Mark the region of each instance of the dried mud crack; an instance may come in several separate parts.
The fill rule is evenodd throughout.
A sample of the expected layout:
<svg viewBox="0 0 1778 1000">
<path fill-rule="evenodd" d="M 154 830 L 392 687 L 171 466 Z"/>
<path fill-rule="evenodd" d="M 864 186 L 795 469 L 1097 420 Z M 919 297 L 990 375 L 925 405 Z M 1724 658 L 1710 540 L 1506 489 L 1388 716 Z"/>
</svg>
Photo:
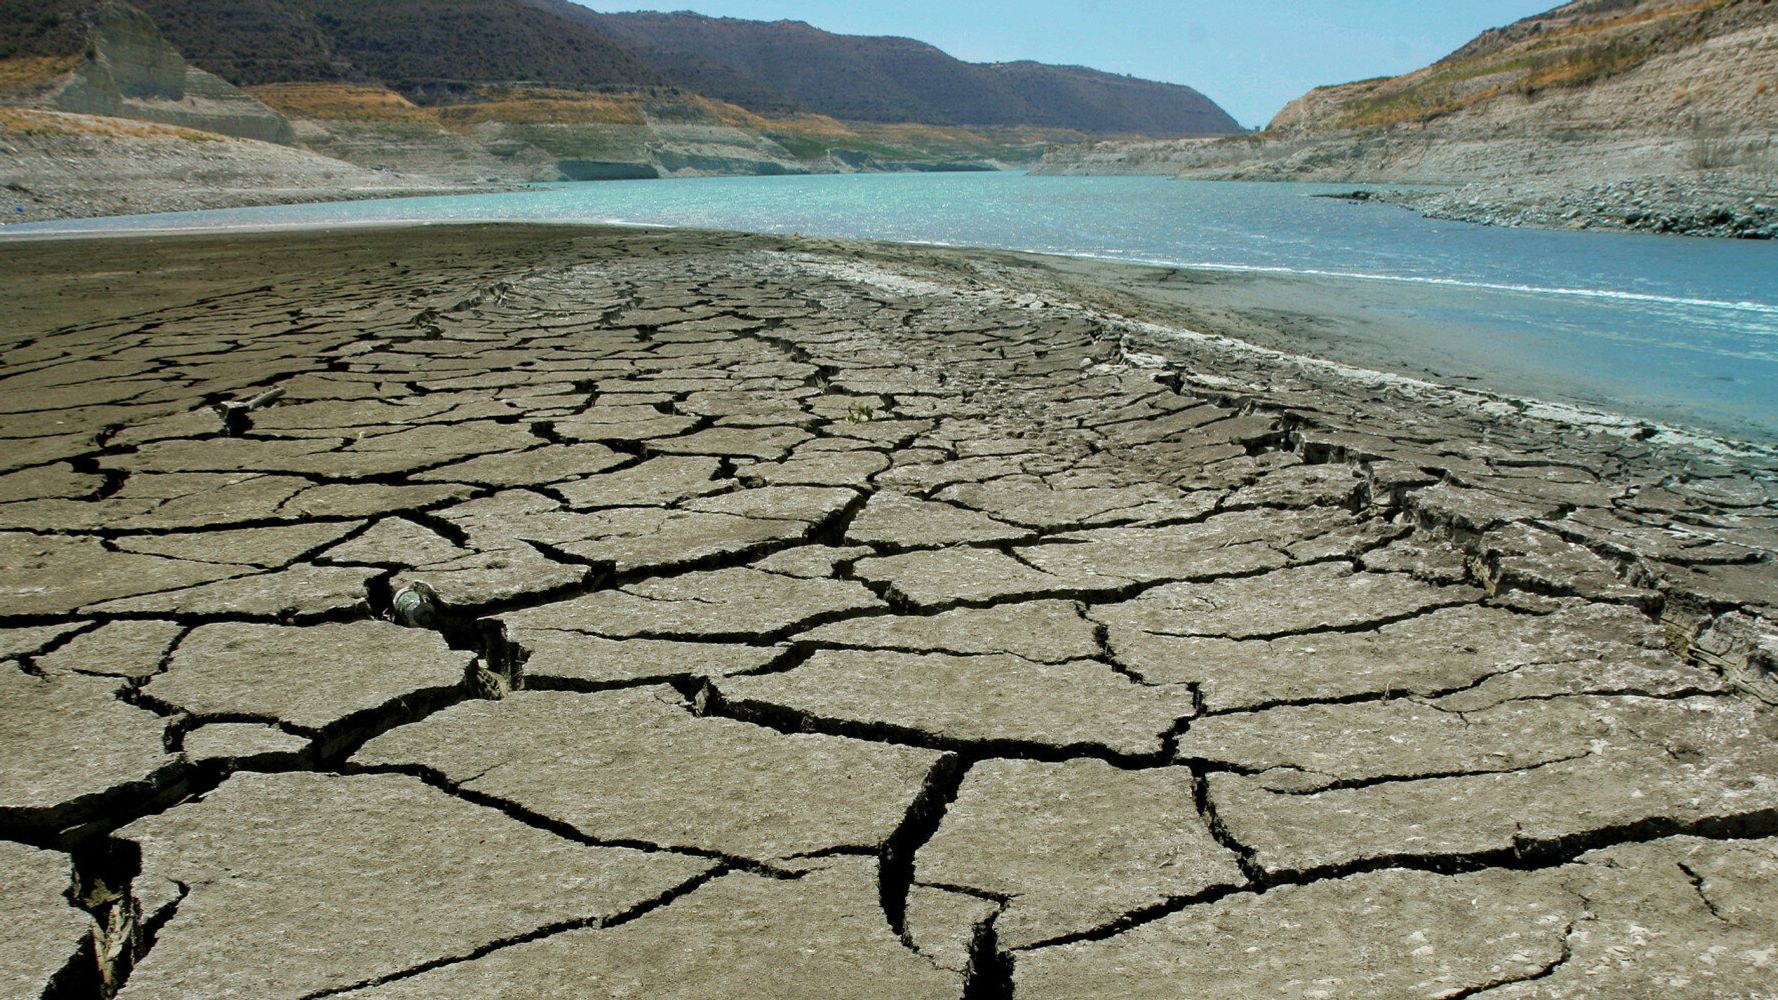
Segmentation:
<svg viewBox="0 0 1778 1000">
<path fill-rule="evenodd" d="M 584 996 L 965 998 L 1769 996 L 1778 893 L 1778 458 L 1766 453 L 1298 359 L 1121 315 L 1039 258 L 684 232 L 461 226 L 457 228 L 5 245 L 0 261 L 0 924 L 9 929 L 0 998 Z"/>
</svg>

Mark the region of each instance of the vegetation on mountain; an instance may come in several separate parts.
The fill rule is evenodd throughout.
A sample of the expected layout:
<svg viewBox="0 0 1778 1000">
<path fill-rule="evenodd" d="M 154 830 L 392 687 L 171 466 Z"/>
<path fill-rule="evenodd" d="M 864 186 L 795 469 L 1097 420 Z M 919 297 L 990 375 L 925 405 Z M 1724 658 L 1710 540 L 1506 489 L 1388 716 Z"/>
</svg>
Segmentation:
<svg viewBox="0 0 1778 1000">
<path fill-rule="evenodd" d="M 1034 63 L 974 64 L 961 61 L 930 45 L 907 38 L 838 35 L 795 21 L 762 22 L 679 13 L 598 14 L 565 0 L 525 0 L 532 5 L 594 27 L 636 51 L 678 83 L 712 97 L 767 112 L 809 110 L 845 120 L 950 125 L 1030 125 L 1151 134 L 1233 134 L 1241 127 L 1209 99 L 1187 87 L 1135 79 L 1078 67 Z"/>
<path fill-rule="evenodd" d="M 421 105 L 481 100 L 487 86 L 519 85 L 560 91 L 690 93 L 770 116 L 821 115 L 844 121 L 942 126 L 1028 127 L 1155 135 L 1235 133 L 1240 127 L 1210 100 L 1192 89 L 1071 67 L 1032 63 L 970 64 L 914 39 L 840 36 L 797 22 L 756 22 L 678 14 L 602 14 L 563 0 L 133 0 L 189 62 L 241 87 L 320 82 L 385 87 Z M 0 60 L 65 58 L 83 48 L 82 13 L 94 0 L 0 0 Z"/>
<path fill-rule="evenodd" d="M 0 60 L 31 59 L 56 61 L 78 56 L 86 47 L 87 33 L 82 13 L 93 5 L 93 0 L 0 0 Z"/>
<path fill-rule="evenodd" d="M 204 0 L 136 0 L 187 58 L 238 85 L 327 80 L 378 82 L 422 100 L 447 100 L 485 84 L 521 81 L 575 89 L 665 86 L 665 77 L 610 38 L 518 0 Z"/>
<path fill-rule="evenodd" d="M 1401 76 L 1320 88 L 1281 113 L 1271 128 L 1290 130 L 1370 129 L 1426 122 L 1509 98 L 1533 98 L 1551 92 L 1589 88 L 1643 67 L 1658 56 L 1680 52 L 1710 38 L 1720 37 L 1751 24 L 1778 21 L 1778 9 L 1768 0 L 1684 0 L 1651 3 L 1646 0 L 1579 0 L 1485 33 L 1453 54 L 1424 69 Z"/>
</svg>

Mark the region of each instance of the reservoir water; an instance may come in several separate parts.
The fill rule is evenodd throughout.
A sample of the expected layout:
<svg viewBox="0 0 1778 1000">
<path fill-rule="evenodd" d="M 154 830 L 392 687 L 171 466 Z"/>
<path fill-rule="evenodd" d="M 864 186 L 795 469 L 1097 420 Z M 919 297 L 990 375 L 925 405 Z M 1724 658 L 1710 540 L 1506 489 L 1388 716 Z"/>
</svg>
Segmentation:
<svg viewBox="0 0 1778 1000">
<path fill-rule="evenodd" d="M 1571 403 L 1767 443 L 1778 442 L 1778 244 L 1611 233 L 1505 229 L 1429 220 L 1404 210 L 1311 197 L 1351 186 L 1187 182 L 1158 178 L 1056 178 L 1003 174 L 897 174 L 621 182 L 548 186 L 514 193 L 270 207 L 7 226 L 0 239 L 49 234 L 461 221 L 612 222 L 867 238 L 1042 252 L 1291 279 L 1356 304 L 1345 311 L 1374 340 L 1380 336 L 1399 348 L 1400 365 L 1502 393 Z"/>
</svg>

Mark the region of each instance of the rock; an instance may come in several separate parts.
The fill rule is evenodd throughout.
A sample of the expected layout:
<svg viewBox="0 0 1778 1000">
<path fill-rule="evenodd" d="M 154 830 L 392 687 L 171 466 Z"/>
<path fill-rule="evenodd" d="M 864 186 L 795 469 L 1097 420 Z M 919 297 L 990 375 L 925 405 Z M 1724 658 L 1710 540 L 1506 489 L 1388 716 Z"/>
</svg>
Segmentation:
<svg viewBox="0 0 1778 1000">
<path fill-rule="evenodd" d="M 571 930 L 384 985 L 343 995 L 351 1000 L 417 1000 L 430 997 L 515 995 L 560 1000 L 596 995 L 647 997 L 662 1000 L 725 1000 L 742 997 L 772 997 L 781 1000 L 956 1000 L 962 993 L 962 978 L 954 971 L 938 968 L 900 943 L 882 921 L 875 883 L 875 861 L 838 861 L 791 882 L 740 872 L 726 874 L 667 906 L 614 927 Z"/>
<path fill-rule="evenodd" d="M 788 735 L 725 719 L 694 717 L 671 688 L 640 688 L 594 694 L 517 692 L 498 702 L 469 702 L 371 740 L 352 760 L 366 766 L 422 766 L 460 787 L 569 825 L 596 840 L 698 850 L 774 863 L 838 847 L 879 848 L 898 827 L 940 756 L 932 752 L 819 735 Z"/>
<path fill-rule="evenodd" d="M 118 700 L 119 680 L 76 676 L 33 678 L 8 665 L 0 664 L 0 745 L 7 749 L 0 757 L 0 818 L 8 825 L 52 831 L 84 821 L 103 811 L 113 800 L 146 797 L 172 778 L 179 758 L 167 751 L 163 742 L 165 723 L 160 717 Z"/>
<path fill-rule="evenodd" d="M 337 614 L 365 606 L 369 581 L 377 575 L 374 570 L 301 564 L 291 568 L 133 598 L 110 601 L 90 606 L 94 613 L 208 616 L 245 616 L 273 620 L 289 620 Z"/>
<path fill-rule="evenodd" d="M 1683 829 L 1695 824 L 1734 824 L 1778 808 L 1778 755 L 1768 729 L 1747 704 L 1731 698 L 1699 697 L 1673 701 L 1629 697 L 1573 703 L 1566 722 L 1560 710 L 1515 736 L 1509 726 L 1497 740 L 1549 741 L 1548 763 L 1497 772 L 1358 782 L 1321 791 L 1273 790 L 1266 775 L 1212 774 L 1209 796 L 1231 837 L 1253 850 L 1254 861 L 1269 871 L 1308 871 L 1365 860 L 1406 856 L 1432 858 L 1514 851 L 1653 824 Z M 1346 760 L 1369 752 L 1394 732 L 1357 735 Z M 1370 763 L 1353 772 L 1368 778 L 1388 776 Z"/>
<path fill-rule="evenodd" d="M 1269 705 L 1368 699 L 1388 695 L 1445 696 L 1451 708 L 1470 711 L 1510 699 L 1593 692 L 1639 691 L 1656 696 L 1722 689 L 1720 681 L 1704 671 L 1686 667 L 1664 650 L 1664 638 L 1653 624 L 1629 609 L 1574 607 L 1540 619 L 1484 607 L 1456 607 L 1364 632 L 1286 636 L 1267 641 L 1156 635 L 1122 626 L 1110 629 L 1108 639 L 1115 658 L 1148 683 L 1198 684 L 1207 711 L 1222 712 Z"/>
<path fill-rule="evenodd" d="M 289 564 L 343 536 L 360 526 L 352 521 L 326 523 L 260 527 L 229 531 L 205 531 L 129 537 L 117 540 L 116 547 L 124 551 L 165 556 L 199 563 L 242 564 L 271 570 Z"/>
<path fill-rule="evenodd" d="M 967 656 L 855 651 L 820 651 L 801 667 L 787 672 L 725 679 L 717 685 L 728 711 L 757 712 L 832 725 L 835 729 L 899 740 L 910 738 L 947 745 L 1010 744 L 1076 752 L 1100 750 L 1131 757 L 1160 753 L 1165 734 L 1195 711 L 1189 687 L 1141 687 L 1101 663 L 1090 661 L 1044 664 L 1005 655 Z"/>
<path fill-rule="evenodd" d="M 736 643 L 681 642 L 644 639 L 613 640 L 569 631 L 529 628 L 509 628 L 505 641 L 523 651 L 523 685 L 538 688 L 594 688 L 643 681 L 660 681 L 682 677 L 719 677 L 760 670 L 780 657 L 784 651 L 781 647 L 744 645 Z"/>
<path fill-rule="evenodd" d="M 257 571 L 251 565 L 220 565 L 106 550 L 98 540 L 46 536 L 13 532 L 0 534 L 0 592 L 11 614 L 66 614 L 84 606 L 243 575 Z"/>
<path fill-rule="evenodd" d="M 955 544 L 1021 540 L 1032 536 L 1029 529 L 1006 524 L 986 515 L 947 504 L 925 501 L 899 494 L 878 492 L 847 528 L 847 539 L 854 542 L 903 548 L 943 547 Z"/>
<path fill-rule="evenodd" d="M 473 655 L 450 649 L 439 635 L 377 621 L 298 628 L 249 624 L 206 625 L 191 632 L 175 650 L 166 672 L 151 679 L 143 689 L 146 697 L 198 717 L 272 719 L 331 738 L 377 714 L 448 697 L 463 690 Z"/>
<path fill-rule="evenodd" d="M 749 457 L 762 460 L 780 460 L 798 445 L 811 439 L 812 435 L 793 427 L 740 428 L 729 427 L 716 427 L 683 436 L 652 441 L 650 446 L 661 453 L 676 455 L 701 455 L 725 457 Z"/>
<path fill-rule="evenodd" d="M 1735 686 L 1769 704 L 1778 705 L 1778 629 L 1773 624 L 1746 614 L 1733 614 L 1717 619 L 1697 639 L 1695 654 L 1700 662 L 1714 669 Z"/>
<path fill-rule="evenodd" d="M 1045 663 L 1056 663 L 1089 658 L 1098 655 L 1097 627 L 1083 618 L 1081 605 L 1066 601 L 1034 601 L 978 609 L 964 608 L 928 616 L 890 616 L 857 618 L 821 626 L 794 637 L 799 641 L 854 648 L 977 655 L 1003 653 Z"/>
<path fill-rule="evenodd" d="M 963 974 L 970 972 L 976 940 L 987 924 L 1000 913 L 1002 905 L 992 900 L 964 892 L 913 884 L 909 889 L 905 907 L 906 938 L 913 948 L 939 968 Z"/>
<path fill-rule="evenodd" d="M 1198 983 L 1201 996 L 1227 999 L 1262 996 L 1413 997 L 1451 996 L 1486 985 L 1530 978 L 1563 959 L 1566 928 L 1581 919 L 1587 904 L 1549 876 L 1495 870 L 1456 876 L 1394 870 L 1298 886 L 1283 885 L 1262 895 L 1241 893 L 1172 914 L 1112 938 L 1038 950 L 1017 956 L 1014 972 L 1016 996 L 1038 1000 L 1104 996 L 1143 1000 L 1178 997 L 1180 982 Z"/>
<path fill-rule="evenodd" d="M 512 486 L 577 480 L 612 469 L 629 461 L 627 456 L 597 444 L 550 446 L 506 454 L 486 455 L 414 474 L 410 478 L 417 481 L 466 483 L 489 486 Z"/>
<path fill-rule="evenodd" d="M 171 124 L 201 131 L 284 144 L 295 142 L 290 121 L 217 76 L 186 64 L 148 16 L 130 6 L 103 7 L 89 14 L 87 47 L 88 57 L 49 99 L 50 106 L 69 112 Z"/>
<path fill-rule="evenodd" d="M 286 766 L 297 762 L 300 755 L 310 747 L 312 741 L 265 724 L 221 722 L 202 725 L 184 736 L 182 748 L 188 759 L 196 763 L 219 763 L 231 768 Z"/>
<path fill-rule="evenodd" d="M 1160 635 L 1203 636 L 1236 639 L 1279 637 L 1296 634 L 1373 628 L 1434 610 L 1475 602 L 1481 593 L 1466 587 L 1433 587 L 1399 575 L 1358 573 L 1340 564 L 1317 564 L 1255 576 L 1202 583 L 1170 584 L 1147 592 L 1135 599 L 1094 609 L 1089 616 L 1113 628 L 1129 628 Z M 1252 609 L 1264 607 L 1267 613 L 1255 616 Z"/>
<path fill-rule="evenodd" d="M 1289 561 L 1268 540 L 1325 534 L 1344 521 L 1340 518 L 1331 519 L 1323 512 L 1308 517 L 1291 512 L 1240 512 L 1216 517 L 1201 523 L 1155 527 L 1126 527 L 1090 530 L 1052 536 L 1054 542 L 1020 549 L 1019 556 L 1042 570 L 1062 576 L 1103 576 L 1146 583 L 1210 579 L 1222 576 L 1238 576 L 1281 567 Z"/>
<path fill-rule="evenodd" d="M 1064 576 L 1038 570 L 996 550 L 965 547 L 957 547 L 860 560 L 853 568 L 857 578 L 889 586 L 898 597 L 917 608 L 938 608 L 949 604 L 1003 602 L 1051 597 L 1072 599 L 1092 590 L 1115 590 L 1129 585 L 1130 580 L 1084 574 Z"/>
<path fill-rule="evenodd" d="M 202 800 L 129 824 L 113 836 L 140 845 L 144 864 L 138 880 L 171 880 L 189 889 L 120 994 L 121 1000 L 201 996 L 293 998 L 346 989 L 563 924 L 607 920 L 658 899 L 711 870 L 711 861 L 677 855 L 577 844 L 429 788 L 416 779 L 400 775 L 241 774 Z"/>
<path fill-rule="evenodd" d="M 78 625 L 53 625 L 12 629 L 0 629 L 0 660 L 19 660 L 37 653 L 64 637 L 79 630 Z M 56 656 L 55 651 L 41 655 L 40 660 Z"/>
<path fill-rule="evenodd" d="M 166 655 L 176 641 L 185 631 L 185 627 L 169 621 L 115 621 L 78 636 L 51 653 L 38 658 L 38 666 L 48 675 L 79 673 L 131 678 L 143 678 L 151 676 L 163 667 Z"/>
<path fill-rule="evenodd" d="M 1192 803 L 1193 775 L 1183 767 L 1129 772 L 1099 761 L 1078 760 L 1057 764 L 996 759 L 972 767 L 936 833 L 916 855 L 915 880 L 923 884 L 965 887 L 1008 902 L 993 926 L 1001 950 L 1023 949 L 1111 925 L 1127 915 L 1218 888 L 1232 888 L 1246 883 L 1232 853 L 1217 843 Z"/>
<path fill-rule="evenodd" d="M 850 581 L 803 580 L 746 568 L 737 568 L 648 580 L 614 591 L 599 592 L 534 611 L 508 613 L 499 617 L 510 627 L 555 627 L 619 638 L 632 637 L 711 640 L 730 639 L 750 641 L 807 626 L 825 617 L 883 606 L 865 587 Z"/>
<path fill-rule="evenodd" d="M 70 904 L 67 896 L 74 876 L 68 856 L 9 842 L 0 842 L 0 920 L 8 930 L 5 957 L 0 959 L 0 996 L 10 1000 L 31 1000 L 56 993 L 58 983 L 62 989 L 71 988 L 76 977 L 64 972 L 78 962 L 92 962 L 90 935 L 95 928 L 90 917 Z"/>
</svg>

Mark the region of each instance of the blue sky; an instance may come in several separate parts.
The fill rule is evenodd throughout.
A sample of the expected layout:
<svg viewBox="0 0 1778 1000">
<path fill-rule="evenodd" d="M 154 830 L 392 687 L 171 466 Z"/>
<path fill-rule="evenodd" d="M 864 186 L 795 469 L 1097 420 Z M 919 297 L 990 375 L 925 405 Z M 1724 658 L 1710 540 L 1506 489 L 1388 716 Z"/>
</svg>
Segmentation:
<svg viewBox="0 0 1778 1000">
<path fill-rule="evenodd" d="M 1486 29 L 1556 6 L 1561 0 L 667 0 L 577 0 L 599 11 L 692 9 L 707 15 L 769 20 L 794 19 L 840 33 L 902 35 L 924 40 L 968 61 L 1036 60 L 1072 64 L 1194 86 L 1213 98 L 1246 126 L 1264 125 L 1285 103 L 1314 86 L 1408 71 L 1442 57 Z"/>
</svg>

